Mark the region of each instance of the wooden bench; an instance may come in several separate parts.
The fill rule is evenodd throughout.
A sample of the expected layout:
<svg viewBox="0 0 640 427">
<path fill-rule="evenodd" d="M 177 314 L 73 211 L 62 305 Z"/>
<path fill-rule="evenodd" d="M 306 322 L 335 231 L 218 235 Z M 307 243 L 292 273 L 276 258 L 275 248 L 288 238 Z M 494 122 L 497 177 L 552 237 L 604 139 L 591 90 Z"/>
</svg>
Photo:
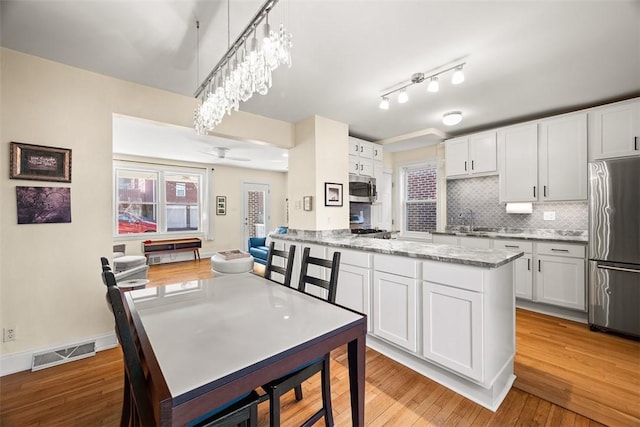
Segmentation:
<svg viewBox="0 0 640 427">
<path fill-rule="evenodd" d="M 143 250 L 148 263 L 150 255 L 165 253 L 181 252 L 190 251 L 194 253 L 194 259 L 200 260 L 199 250 L 202 246 L 202 242 L 200 238 L 184 238 L 182 239 L 178 239 L 156 240 L 155 241 L 149 240 L 143 242 Z"/>
</svg>

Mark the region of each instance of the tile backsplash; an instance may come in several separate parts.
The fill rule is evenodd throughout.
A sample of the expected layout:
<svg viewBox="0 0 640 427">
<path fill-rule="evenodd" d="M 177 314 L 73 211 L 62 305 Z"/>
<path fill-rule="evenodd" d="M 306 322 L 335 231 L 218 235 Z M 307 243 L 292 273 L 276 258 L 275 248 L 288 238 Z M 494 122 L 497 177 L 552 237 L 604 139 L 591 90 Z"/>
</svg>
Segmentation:
<svg viewBox="0 0 640 427">
<path fill-rule="evenodd" d="M 485 177 L 451 180 L 447 181 L 447 225 L 466 225 L 465 218 L 461 218 L 460 214 L 464 215 L 465 209 L 472 209 L 474 216 L 474 226 L 479 227 L 496 227 L 546 229 L 583 230 L 588 229 L 588 209 L 587 202 L 554 202 L 534 203 L 532 214 L 506 214 L 505 204 L 499 203 L 499 190 L 498 175 Z M 543 212 L 555 212 L 555 221 L 544 221 Z"/>
</svg>

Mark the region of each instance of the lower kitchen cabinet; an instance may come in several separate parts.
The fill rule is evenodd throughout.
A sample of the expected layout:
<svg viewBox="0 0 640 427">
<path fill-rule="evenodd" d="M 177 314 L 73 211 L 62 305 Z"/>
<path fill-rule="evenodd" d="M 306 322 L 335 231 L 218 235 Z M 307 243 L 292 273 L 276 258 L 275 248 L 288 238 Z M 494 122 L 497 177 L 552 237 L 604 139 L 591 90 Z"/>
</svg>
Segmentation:
<svg viewBox="0 0 640 427">
<path fill-rule="evenodd" d="M 494 242 L 494 249 L 499 249 L 519 251 L 525 252 L 523 257 L 519 258 L 514 261 L 514 276 L 515 296 L 522 299 L 533 300 L 533 243 L 529 241 L 509 240 L 496 239 Z"/>
<path fill-rule="evenodd" d="M 370 268 L 365 268 L 341 263 L 339 272 L 336 296 L 336 303 L 343 306 L 367 315 L 367 327 L 368 333 L 372 331 L 371 323 L 370 306 L 371 272 Z"/>
<path fill-rule="evenodd" d="M 373 333 L 378 336 L 413 352 L 417 352 L 417 312 L 418 308 L 416 292 L 417 288 L 417 279 L 379 271 L 374 271 L 373 298 Z"/>
<path fill-rule="evenodd" d="M 428 282 L 424 282 L 423 295 L 423 353 L 424 357 L 462 374 L 481 382 L 484 381 L 482 365 L 482 344 L 483 326 L 482 317 L 483 307 L 482 294 L 470 291 Z"/>
<path fill-rule="evenodd" d="M 585 287 L 585 260 L 580 258 L 574 258 L 546 255 L 537 255 L 536 290 L 535 288 L 536 301 L 580 310 L 586 310 Z"/>
</svg>

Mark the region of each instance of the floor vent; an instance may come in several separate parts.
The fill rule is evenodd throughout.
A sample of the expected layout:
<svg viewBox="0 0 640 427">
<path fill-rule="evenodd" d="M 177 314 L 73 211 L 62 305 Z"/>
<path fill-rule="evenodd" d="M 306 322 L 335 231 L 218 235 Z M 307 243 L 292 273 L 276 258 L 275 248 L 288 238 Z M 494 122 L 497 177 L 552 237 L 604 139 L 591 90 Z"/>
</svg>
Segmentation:
<svg viewBox="0 0 640 427">
<path fill-rule="evenodd" d="M 32 371 L 36 371 L 42 369 L 85 358 L 93 356 L 96 354 L 95 349 L 95 341 L 94 341 L 71 346 L 71 347 L 52 350 L 40 353 L 34 353 L 32 361 Z"/>
</svg>

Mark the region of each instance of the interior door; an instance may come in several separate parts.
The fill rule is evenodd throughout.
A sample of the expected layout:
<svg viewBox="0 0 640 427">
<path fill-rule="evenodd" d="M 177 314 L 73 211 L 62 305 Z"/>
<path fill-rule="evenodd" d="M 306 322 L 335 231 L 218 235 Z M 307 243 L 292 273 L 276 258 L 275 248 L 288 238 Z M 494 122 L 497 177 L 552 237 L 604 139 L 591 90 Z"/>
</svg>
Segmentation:
<svg viewBox="0 0 640 427">
<path fill-rule="evenodd" d="M 245 182 L 243 186 L 243 241 L 246 242 L 251 237 L 265 237 L 270 230 L 269 219 L 270 219 L 269 188 L 269 184 L 249 183 Z"/>
</svg>

